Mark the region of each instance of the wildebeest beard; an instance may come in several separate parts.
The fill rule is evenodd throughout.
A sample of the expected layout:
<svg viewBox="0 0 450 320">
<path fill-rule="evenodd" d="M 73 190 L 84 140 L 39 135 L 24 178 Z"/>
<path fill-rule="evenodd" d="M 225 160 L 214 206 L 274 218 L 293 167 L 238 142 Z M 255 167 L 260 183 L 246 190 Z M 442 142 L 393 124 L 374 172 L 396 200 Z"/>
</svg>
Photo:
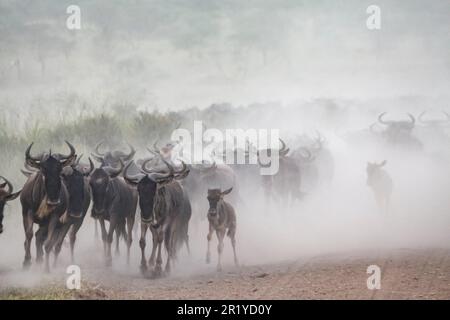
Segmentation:
<svg viewBox="0 0 450 320">
<path fill-rule="evenodd" d="M 104 215 L 106 210 L 105 205 L 106 203 L 107 191 L 109 183 L 109 178 L 108 174 L 101 169 L 96 169 L 92 175 L 90 181 L 92 192 L 93 199 L 92 216 L 95 217 Z"/>
<path fill-rule="evenodd" d="M 60 203 L 61 185 L 61 179 L 60 175 L 62 168 L 61 163 L 56 159 L 51 156 L 42 164 L 42 174 L 44 178 L 45 189 L 47 197 L 47 204 L 51 205 Z"/>
<path fill-rule="evenodd" d="M 151 222 L 152 218 L 153 218 L 154 202 L 156 196 L 157 188 L 157 183 L 149 178 L 148 176 L 144 176 L 137 186 L 139 195 L 141 195 L 139 198 L 139 204 L 141 211 L 141 218 L 142 222 L 147 223 Z"/>
</svg>

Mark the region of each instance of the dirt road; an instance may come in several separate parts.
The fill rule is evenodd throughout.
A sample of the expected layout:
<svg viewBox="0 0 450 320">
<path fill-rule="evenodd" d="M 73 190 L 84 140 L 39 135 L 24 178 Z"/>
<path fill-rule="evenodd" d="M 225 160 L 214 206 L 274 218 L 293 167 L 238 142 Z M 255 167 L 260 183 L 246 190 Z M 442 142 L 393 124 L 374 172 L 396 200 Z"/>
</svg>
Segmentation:
<svg viewBox="0 0 450 320">
<path fill-rule="evenodd" d="M 272 264 L 235 267 L 228 265 L 222 273 L 217 273 L 212 265 L 193 272 L 183 272 L 183 266 L 178 265 L 178 271 L 169 277 L 158 279 L 143 278 L 137 270 L 110 270 L 96 267 L 83 268 L 82 290 L 72 291 L 65 289 L 65 276 L 62 271 L 52 275 L 42 276 L 34 282 L 32 287 L 14 285 L 14 277 L 27 278 L 21 272 L 2 270 L 0 278 L 8 279 L 7 283 L 0 284 L 0 299 L 36 298 L 51 299 L 450 299 L 450 249 L 399 249 L 380 252 L 356 252 L 316 256 Z M 368 265 L 378 265 L 381 270 L 381 290 L 371 290 L 367 289 L 367 279 L 370 275 L 366 273 Z"/>
</svg>

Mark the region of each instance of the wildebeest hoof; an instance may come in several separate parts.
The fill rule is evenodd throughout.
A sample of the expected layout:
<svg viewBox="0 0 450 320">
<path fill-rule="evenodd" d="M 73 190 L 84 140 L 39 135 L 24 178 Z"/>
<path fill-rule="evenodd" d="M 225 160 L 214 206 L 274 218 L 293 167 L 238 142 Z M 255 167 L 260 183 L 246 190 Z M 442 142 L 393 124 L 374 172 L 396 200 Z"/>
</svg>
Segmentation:
<svg viewBox="0 0 450 320">
<path fill-rule="evenodd" d="M 29 269 L 31 265 L 31 261 L 29 260 L 25 260 L 23 263 L 23 269 L 27 270 Z"/>
<path fill-rule="evenodd" d="M 146 264 L 142 264 L 141 263 L 140 268 L 141 273 L 145 275 L 145 273 L 146 273 L 148 269 Z"/>
</svg>

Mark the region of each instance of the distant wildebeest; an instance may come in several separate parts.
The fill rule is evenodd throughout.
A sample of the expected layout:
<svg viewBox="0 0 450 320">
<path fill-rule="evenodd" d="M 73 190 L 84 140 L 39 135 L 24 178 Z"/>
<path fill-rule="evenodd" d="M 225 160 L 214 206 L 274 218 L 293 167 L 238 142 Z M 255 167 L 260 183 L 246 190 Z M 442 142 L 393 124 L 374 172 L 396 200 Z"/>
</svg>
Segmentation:
<svg viewBox="0 0 450 320">
<path fill-rule="evenodd" d="M 367 174 L 367 184 L 372 190 L 374 194 L 376 202 L 381 211 L 385 214 L 389 213 L 388 212 L 393 186 L 392 178 L 390 176 L 383 168 L 386 164 L 386 159 L 380 163 L 374 163 L 368 162 L 366 170 Z"/>
<path fill-rule="evenodd" d="M 218 261 L 217 270 L 222 271 L 222 254 L 224 245 L 223 242 L 225 234 L 230 238 L 233 249 L 235 265 L 238 266 L 238 261 L 236 253 L 236 241 L 235 237 L 236 231 L 236 215 L 233 206 L 222 198 L 233 190 L 231 188 L 222 192 L 220 189 L 209 189 L 207 195 L 207 199 L 209 203 L 209 209 L 207 215 L 209 223 L 209 231 L 207 237 L 208 243 L 206 261 L 209 264 L 211 259 L 210 244 L 214 230 L 215 231 L 218 239 Z"/>
<path fill-rule="evenodd" d="M 301 170 L 302 180 L 302 190 L 310 190 L 320 185 L 325 184 L 325 185 L 330 184 L 334 176 L 334 158 L 329 148 L 325 145 L 326 141 L 324 137 L 317 131 L 317 136 L 313 138 L 306 135 L 303 135 L 300 140 L 300 146 L 293 150 L 293 151 L 290 155 L 292 158 L 297 159 Z"/>
<path fill-rule="evenodd" d="M 263 163 L 261 158 L 263 154 L 272 157 L 278 154 L 279 158 L 279 167 L 278 171 L 272 175 L 262 175 L 262 184 L 266 201 L 269 201 L 273 199 L 285 205 L 293 203 L 296 199 L 301 199 L 301 171 L 297 161 L 288 155 L 290 149 L 286 147 L 284 141 L 280 139 L 281 145 L 281 149 L 272 149 L 258 150 L 257 154 L 260 167 L 270 167 L 271 163 Z"/>
<path fill-rule="evenodd" d="M 385 117 L 387 113 L 383 111 L 378 117 L 378 123 L 386 128 L 381 132 L 381 137 L 385 139 L 390 145 L 400 147 L 404 147 L 410 149 L 422 149 L 422 144 L 412 133 L 415 126 L 416 121 L 413 115 L 408 113 L 409 120 L 386 120 Z M 376 124 L 372 124 L 370 128 L 372 133 L 378 134 L 374 129 Z"/>
<path fill-rule="evenodd" d="M 123 160 L 119 159 L 120 167 L 103 166 L 95 169 L 90 176 L 89 181 L 92 193 L 93 203 L 91 214 L 94 219 L 98 219 L 100 223 L 106 261 L 106 265 L 110 266 L 112 262 L 111 248 L 114 232 L 118 235 L 122 235 L 126 241 L 127 247 L 127 263 L 129 263 L 130 253 L 130 249 L 132 242 L 132 232 L 135 219 L 138 195 L 135 189 L 126 184 L 124 180 L 119 177 L 124 167 Z M 108 231 L 106 230 L 105 221 L 109 221 L 109 227 Z"/>
<path fill-rule="evenodd" d="M 37 253 L 36 260 L 39 264 L 43 257 L 43 245 L 45 248 L 45 270 L 49 272 L 49 256 L 55 244 L 58 233 L 58 227 L 61 217 L 67 209 L 69 199 L 67 189 L 65 185 L 62 181 L 61 174 L 64 167 L 69 166 L 76 160 L 76 152 L 74 147 L 67 141 L 66 142 L 70 149 L 70 155 L 53 154 L 50 152 L 37 157 L 31 155 L 32 142 L 25 152 L 26 165 L 39 170 L 28 179 L 23 188 L 20 198 L 22 206 L 23 222 L 26 239 L 24 244 L 25 250 L 25 258 L 23 264 L 25 268 L 29 267 L 31 263 L 31 257 L 30 248 L 33 235 L 33 223 L 39 224 L 39 228 L 36 234 L 36 249 Z"/>
<path fill-rule="evenodd" d="M 141 167 L 141 173 L 134 175 L 129 175 L 128 170 L 132 163 L 129 163 L 124 171 L 124 178 L 130 184 L 136 186 L 139 194 L 139 204 L 141 211 L 141 237 L 140 242 L 141 254 L 141 269 L 144 273 L 147 268 L 147 264 L 145 256 L 146 236 L 147 229 L 150 228 L 153 238 L 153 248 L 149 261 L 149 265 L 153 266 L 155 262 L 155 255 L 157 252 L 156 265 L 154 271 L 157 276 L 161 275 L 162 269 L 162 258 L 161 253 L 163 241 L 167 252 L 167 260 L 165 268 L 166 273 L 170 272 L 172 260 L 176 259 L 176 255 L 180 247 L 185 243 L 189 251 L 188 233 L 189 223 L 191 216 L 191 207 L 189 199 L 184 189 L 178 181 L 185 178 L 189 173 L 186 165 L 182 163 L 183 167 L 180 171 L 176 171 L 171 164 L 161 157 L 162 161 L 170 171 L 166 172 L 154 171 L 146 166 L 152 159 L 144 161 Z"/>
<path fill-rule="evenodd" d="M 3 224 L 2 224 L 4 217 L 4 208 L 7 202 L 15 199 L 20 195 L 21 191 L 20 191 L 13 193 L 13 187 L 11 183 L 7 179 L 2 176 L 0 176 L 0 177 L 3 181 L 3 183 L 0 183 L 0 235 L 3 231 Z"/>
<path fill-rule="evenodd" d="M 105 166 L 118 167 L 120 164 L 120 160 L 126 164 L 133 159 L 134 155 L 135 155 L 136 151 L 133 146 L 129 145 L 130 151 L 128 154 L 122 151 L 118 150 L 109 151 L 105 152 L 101 152 L 99 149 L 103 142 L 99 142 L 95 148 L 95 152 L 91 153 L 91 155 L 96 161 L 100 163 L 102 167 Z"/>
<path fill-rule="evenodd" d="M 69 239 L 70 241 L 71 259 L 73 264 L 74 260 L 74 249 L 77 233 L 83 222 L 91 202 L 91 196 L 88 178 L 94 169 L 94 165 L 89 157 L 89 170 L 80 161 L 81 156 L 73 165 L 65 167 L 61 173 L 63 180 L 68 192 L 68 205 L 65 214 L 62 216 L 60 221 L 62 224 L 59 231 L 55 246 L 55 266 L 65 237 L 70 229 Z"/>
</svg>

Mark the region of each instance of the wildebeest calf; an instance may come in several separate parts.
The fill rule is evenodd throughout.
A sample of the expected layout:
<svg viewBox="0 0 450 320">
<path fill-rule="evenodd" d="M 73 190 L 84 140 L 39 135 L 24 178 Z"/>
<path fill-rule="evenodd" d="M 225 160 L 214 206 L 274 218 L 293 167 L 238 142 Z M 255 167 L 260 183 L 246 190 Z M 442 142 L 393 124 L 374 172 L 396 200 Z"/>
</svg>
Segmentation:
<svg viewBox="0 0 450 320">
<path fill-rule="evenodd" d="M 218 261 L 217 270 L 222 271 L 221 258 L 224 246 L 223 241 L 226 232 L 229 237 L 230 237 L 233 249 L 235 263 L 238 267 L 238 261 L 236 253 L 236 242 L 235 238 L 236 230 L 236 215 L 234 209 L 231 204 L 222 199 L 223 197 L 231 192 L 232 188 L 222 191 L 219 189 L 208 189 L 208 193 L 207 198 L 209 202 L 208 218 L 209 224 L 209 232 L 207 236 L 208 244 L 206 262 L 210 264 L 210 244 L 213 232 L 216 231 L 219 244 L 218 245 Z"/>
<path fill-rule="evenodd" d="M 390 176 L 382 167 L 384 167 L 386 163 L 386 159 L 380 163 L 374 163 L 368 162 L 366 170 L 367 172 L 367 185 L 373 190 L 377 204 L 384 214 L 387 214 L 391 195 L 393 187 L 392 180 Z"/>
</svg>

